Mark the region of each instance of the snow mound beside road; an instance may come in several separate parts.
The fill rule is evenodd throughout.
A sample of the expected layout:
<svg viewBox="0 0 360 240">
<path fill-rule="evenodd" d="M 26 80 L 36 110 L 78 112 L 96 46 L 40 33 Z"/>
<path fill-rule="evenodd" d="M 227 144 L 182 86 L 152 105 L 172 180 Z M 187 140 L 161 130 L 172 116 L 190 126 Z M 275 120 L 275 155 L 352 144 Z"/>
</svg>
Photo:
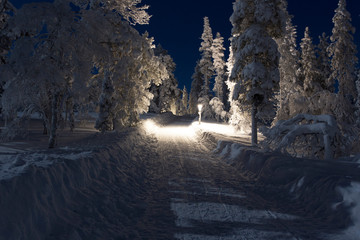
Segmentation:
<svg viewBox="0 0 360 240">
<path fill-rule="evenodd" d="M 78 146 L 82 151 L 77 153 L 72 149 L 57 149 L 55 156 L 51 150 L 47 151 L 47 158 L 51 164 L 36 165 L 42 161 L 36 161 L 37 152 L 26 155 L 20 155 L 15 164 L 10 161 L 13 165 L 26 166 L 23 172 L 15 177 L 0 180 L 0 240 L 17 239 L 67 239 L 71 240 L 80 239 L 112 239 L 115 235 L 120 239 L 139 239 L 139 229 L 134 226 L 144 213 L 147 205 L 141 201 L 146 195 L 146 188 L 144 188 L 146 177 L 145 161 L 149 158 L 153 158 L 151 148 L 153 144 L 153 140 L 137 129 L 129 129 L 122 133 L 93 134 L 84 139 L 84 146 L 80 142 Z M 34 157 L 32 164 L 26 159 Z M 41 158 L 46 155 L 45 152 L 37 156 Z"/>
<path fill-rule="evenodd" d="M 276 202 L 287 201 L 290 209 L 292 208 L 295 214 L 300 216 L 320 219 L 328 228 L 327 232 L 332 233 L 325 239 L 359 239 L 360 233 L 360 203 L 360 175 L 358 171 L 359 164 L 353 159 L 345 161 L 336 160 L 330 161 L 299 158 L 295 158 L 276 153 L 263 152 L 255 148 L 236 143 L 229 141 L 218 141 L 217 147 L 214 151 L 225 161 L 239 170 L 246 177 L 253 180 L 258 184 L 264 186 L 264 196 L 269 199 L 274 198 Z M 265 189 L 273 189 L 278 187 L 279 191 L 278 196 L 273 196 Z M 288 194 L 279 194 L 283 191 Z"/>
</svg>

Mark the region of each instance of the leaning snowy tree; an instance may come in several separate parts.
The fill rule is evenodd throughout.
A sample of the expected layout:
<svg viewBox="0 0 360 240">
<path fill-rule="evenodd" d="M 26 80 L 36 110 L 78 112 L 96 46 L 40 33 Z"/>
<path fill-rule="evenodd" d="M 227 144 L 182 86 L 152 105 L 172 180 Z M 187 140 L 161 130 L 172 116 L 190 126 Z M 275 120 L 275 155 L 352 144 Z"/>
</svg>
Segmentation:
<svg viewBox="0 0 360 240">
<path fill-rule="evenodd" d="M 247 110 L 251 109 L 252 123 L 252 145 L 257 145 L 257 123 L 258 119 L 269 120 L 275 116 L 274 106 L 275 102 L 274 93 L 278 88 L 279 80 L 279 71 L 278 66 L 280 58 L 277 45 L 274 39 L 281 37 L 285 29 L 285 18 L 281 9 L 283 3 L 279 0 L 237 0 L 232 7 L 234 11 L 230 19 L 233 26 L 232 31 L 232 46 L 234 53 L 234 64 L 230 78 L 235 84 L 232 98 L 240 103 Z"/>
<path fill-rule="evenodd" d="M 355 122 L 354 109 L 354 104 L 357 98 L 356 85 L 355 87 L 356 75 L 355 68 L 358 62 L 356 45 L 354 43 L 353 33 L 355 33 L 355 29 L 351 23 L 351 15 L 346 9 L 346 0 L 340 0 L 334 16 L 333 19 L 334 26 L 332 30 L 332 35 L 330 38 L 331 42 L 328 50 L 331 60 L 331 73 L 330 78 L 338 82 L 339 87 L 336 102 L 337 102 L 337 106 L 334 112 L 336 118 L 342 129 L 342 130 L 349 129 L 349 124 L 351 125 Z"/>
</svg>

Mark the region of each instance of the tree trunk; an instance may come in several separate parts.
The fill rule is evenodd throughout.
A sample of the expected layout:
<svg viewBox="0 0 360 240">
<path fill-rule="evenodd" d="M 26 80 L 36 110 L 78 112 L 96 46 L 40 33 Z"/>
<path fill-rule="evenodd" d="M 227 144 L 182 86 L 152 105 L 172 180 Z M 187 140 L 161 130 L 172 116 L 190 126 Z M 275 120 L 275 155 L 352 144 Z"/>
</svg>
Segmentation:
<svg viewBox="0 0 360 240">
<path fill-rule="evenodd" d="M 47 125 L 45 120 L 43 120 L 43 135 L 47 135 L 48 133 Z"/>
<path fill-rule="evenodd" d="M 70 130 L 72 133 L 75 127 L 75 121 L 74 104 L 73 98 L 71 95 L 68 99 L 67 107 L 69 112 L 69 124 Z"/>
<path fill-rule="evenodd" d="M 257 116 L 256 118 L 257 111 L 257 107 L 255 102 L 253 102 L 252 105 L 252 139 L 251 137 L 252 146 L 256 146 L 258 142 L 257 137 Z"/>
<path fill-rule="evenodd" d="M 50 129 L 49 146 L 49 148 L 54 148 L 55 146 L 56 140 L 56 136 L 58 120 L 58 101 L 59 95 L 60 94 L 56 93 L 53 98 L 52 101 L 52 112 Z"/>
</svg>

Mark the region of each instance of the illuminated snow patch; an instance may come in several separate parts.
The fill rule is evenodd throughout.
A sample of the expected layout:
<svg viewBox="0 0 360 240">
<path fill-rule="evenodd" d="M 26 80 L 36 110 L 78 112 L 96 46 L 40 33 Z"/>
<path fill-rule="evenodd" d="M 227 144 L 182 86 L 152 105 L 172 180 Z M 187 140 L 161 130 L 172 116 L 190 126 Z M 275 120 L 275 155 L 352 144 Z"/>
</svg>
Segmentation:
<svg viewBox="0 0 360 240">
<path fill-rule="evenodd" d="M 172 137 L 176 137 L 178 136 L 183 137 L 194 138 L 196 129 L 193 128 L 192 125 L 188 126 L 178 125 L 180 126 L 168 126 L 162 127 L 157 125 L 153 120 L 149 119 L 148 119 L 144 121 L 143 125 L 145 129 L 145 131 L 149 133 L 154 134 L 159 137 L 167 138 Z"/>
<path fill-rule="evenodd" d="M 143 120 L 143 126 L 146 132 L 154 134 L 159 137 L 174 137 L 179 136 L 192 138 L 196 136 L 196 132 L 200 131 L 205 132 L 216 133 L 231 136 L 239 136 L 240 133 L 232 126 L 227 124 L 209 123 L 203 122 L 200 124 L 195 120 L 191 125 L 187 126 L 181 125 L 159 126 L 151 119 Z"/>
</svg>

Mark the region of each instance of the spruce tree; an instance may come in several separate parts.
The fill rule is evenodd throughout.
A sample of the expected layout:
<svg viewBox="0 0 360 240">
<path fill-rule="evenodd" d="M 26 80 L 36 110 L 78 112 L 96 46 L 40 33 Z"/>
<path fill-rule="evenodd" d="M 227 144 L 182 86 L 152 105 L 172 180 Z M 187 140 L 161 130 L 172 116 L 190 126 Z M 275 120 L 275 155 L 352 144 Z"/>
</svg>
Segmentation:
<svg viewBox="0 0 360 240">
<path fill-rule="evenodd" d="M 213 36 L 208 17 L 204 17 L 204 29 L 201 37 L 202 41 L 199 50 L 201 54 L 201 58 L 199 62 L 200 71 L 203 84 L 202 85 L 201 90 L 198 96 L 198 103 L 203 105 L 203 118 L 210 118 L 212 114 L 209 104 L 211 96 L 210 89 L 210 80 L 214 74 L 212 58 L 212 49 L 211 49 L 213 42 Z"/>
<path fill-rule="evenodd" d="M 213 90 L 215 94 L 216 97 L 225 105 L 227 101 L 227 90 L 225 82 L 227 78 L 226 71 L 226 64 L 224 60 L 224 51 L 225 49 L 223 45 L 224 40 L 223 37 L 221 37 L 220 33 L 217 33 L 216 37 L 213 42 L 212 49 L 212 53 L 214 69 L 216 74 L 214 87 Z"/>
<path fill-rule="evenodd" d="M 242 105 L 246 106 L 251 109 L 252 129 L 252 145 L 257 145 L 257 124 L 258 118 L 267 120 L 275 115 L 274 108 L 274 91 L 278 90 L 279 76 L 278 64 L 280 56 L 278 51 L 278 47 L 274 39 L 281 37 L 285 29 L 285 17 L 281 9 L 283 2 L 279 0 L 259 0 L 255 1 L 251 0 L 237 0 L 233 6 L 234 11 L 230 19 L 233 26 L 232 33 L 232 45 L 234 53 L 234 66 L 231 73 L 231 79 L 235 84 L 232 98 L 238 101 Z"/>
<path fill-rule="evenodd" d="M 321 85 L 319 81 L 319 71 L 317 68 L 317 62 L 315 52 L 315 48 L 313 44 L 312 37 L 311 39 L 309 29 L 307 26 L 305 29 L 304 36 L 301 40 L 300 46 L 301 48 L 301 57 L 300 61 L 301 67 L 301 75 L 303 80 L 303 84 L 304 92 L 306 96 L 311 97 L 315 93 L 321 91 Z"/>
<path fill-rule="evenodd" d="M 194 73 L 192 76 L 193 81 L 192 81 L 190 93 L 189 98 L 189 108 L 188 110 L 189 114 L 195 114 L 199 111 L 198 110 L 197 108 L 199 95 L 203 85 L 203 81 L 201 72 L 200 71 L 200 64 L 198 60 L 197 63 L 195 67 Z"/>
<path fill-rule="evenodd" d="M 189 114 L 188 113 L 188 95 L 187 90 L 185 85 L 182 91 L 181 107 L 181 111 L 183 115 Z"/>
<path fill-rule="evenodd" d="M 354 104 L 357 98 L 357 95 L 355 83 L 356 79 L 355 68 L 358 62 L 356 45 L 354 43 L 354 39 L 353 34 L 355 33 L 355 29 L 351 23 L 351 16 L 346 7 L 346 0 L 340 0 L 334 16 L 333 19 L 334 26 L 332 30 L 332 35 L 330 38 L 331 42 L 328 50 L 331 60 L 331 76 L 330 74 L 331 81 L 337 81 L 339 87 L 337 97 L 337 109 L 334 111 L 338 122 L 344 125 L 353 123 L 355 119 L 354 112 Z"/>
<path fill-rule="evenodd" d="M 321 33 L 323 34 L 319 37 L 319 44 L 318 44 L 316 49 L 317 61 L 317 67 L 319 70 L 320 83 L 322 88 L 323 89 L 333 93 L 335 89 L 334 86 L 335 84 L 334 79 L 330 78 L 331 70 L 330 59 L 327 50 L 329 46 L 329 38 L 325 33 Z"/>
<path fill-rule="evenodd" d="M 292 23 L 292 16 L 288 14 L 286 9 L 284 9 L 287 18 L 286 23 L 286 30 L 284 36 L 281 38 L 277 39 L 280 55 L 281 55 L 279 63 L 280 79 L 280 87 L 278 95 L 278 107 L 275 122 L 279 120 L 285 120 L 291 118 L 293 114 L 297 112 L 297 110 L 293 100 L 301 94 L 301 87 L 299 81 L 298 75 L 299 63 L 299 53 L 297 49 L 296 39 L 297 35 L 296 28 Z"/>
</svg>

